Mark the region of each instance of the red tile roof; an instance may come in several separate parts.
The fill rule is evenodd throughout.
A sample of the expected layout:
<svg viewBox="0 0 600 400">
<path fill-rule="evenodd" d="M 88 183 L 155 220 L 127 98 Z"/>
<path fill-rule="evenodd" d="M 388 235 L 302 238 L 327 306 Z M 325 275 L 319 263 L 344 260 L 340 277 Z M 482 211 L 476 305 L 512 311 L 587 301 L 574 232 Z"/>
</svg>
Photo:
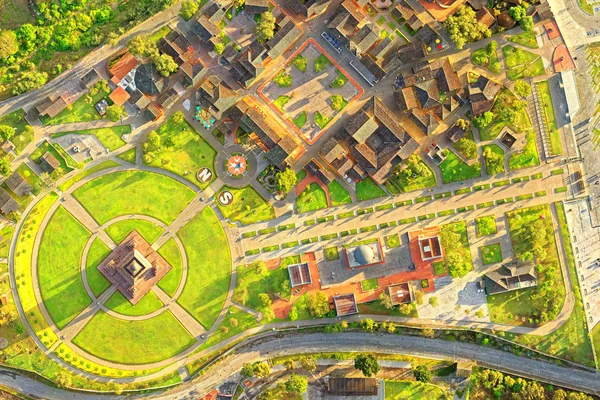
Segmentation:
<svg viewBox="0 0 600 400">
<path fill-rule="evenodd" d="M 130 53 L 126 52 L 109 68 L 109 72 L 111 76 L 111 81 L 116 84 L 117 84 L 133 69 L 139 64 L 136 58 Z"/>
<path fill-rule="evenodd" d="M 123 105 L 130 97 L 130 96 L 123 88 L 119 86 L 109 95 L 109 97 L 113 102 L 115 104 L 119 105 Z"/>
</svg>

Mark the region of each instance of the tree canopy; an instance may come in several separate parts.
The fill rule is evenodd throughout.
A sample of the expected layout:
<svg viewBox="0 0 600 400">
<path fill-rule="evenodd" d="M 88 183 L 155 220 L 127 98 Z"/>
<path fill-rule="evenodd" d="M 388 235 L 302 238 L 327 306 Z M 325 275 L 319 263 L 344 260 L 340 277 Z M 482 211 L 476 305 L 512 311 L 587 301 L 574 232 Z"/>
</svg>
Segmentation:
<svg viewBox="0 0 600 400">
<path fill-rule="evenodd" d="M 283 171 L 277 173 L 275 177 L 276 185 L 277 189 L 284 194 L 288 192 L 296 185 L 297 181 L 296 173 L 292 169 L 288 168 Z"/>
<path fill-rule="evenodd" d="M 13 55 L 17 53 L 19 49 L 16 33 L 10 30 L 0 30 L 0 59 L 8 57 Z"/>
<path fill-rule="evenodd" d="M 119 120 L 122 116 L 126 118 L 127 114 L 125 111 L 124 107 L 116 104 L 113 104 L 113 105 L 106 107 L 106 116 L 110 121 L 115 122 L 119 121 Z"/>
<path fill-rule="evenodd" d="M 181 4 L 180 14 L 183 19 L 188 20 L 198 11 L 199 7 L 199 3 L 195 0 L 183 0 Z"/>
<path fill-rule="evenodd" d="M 448 17 L 444 23 L 445 28 L 458 49 L 462 49 L 466 43 L 477 41 L 491 36 L 491 30 L 477 21 L 475 11 L 469 6 L 463 5 L 458 8 L 456 12 Z"/>
<path fill-rule="evenodd" d="M 263 42 L 269 40 L 273 37 L 275 29 L 275 18 L 271 12 L 268 11 L 260 15 L 261 17 L 260 22 L 257 23 L 255 27 L 255 33 L 259 41 Z"/>
<path fill-rule="evenodd" d="M 360 353 L 356 356 L 354 360 L 354 365 L 355 369 L 360 370 L 365 377 L 370 377 L 378 373 L 380 369 L 377 359 L 371 354 Z"/>
<path fill-rule="evenodd" d="M 431 373 L 427 367 L 423 365 L 419 365 L 413 369 L 413 373 L 415 380 L 420 382 L 427 383 L 431 380 Z"/>
<path fill-rule="evenodd" d="M 317 318 L 321 318 L 325 316 L 329 313 L 329 304 L 328 297 L 324 292 L 318 291 L 308 297 L 308 305 L 309 311 L 311 315 Z"/>
<path fill-rule="evenodd" d="M 288 392 L 303 393 L 307 391 L 308 385 L 308 381 L 307 377 L 296 374 L 291 374 L 285 385 Z"/>
</svg>

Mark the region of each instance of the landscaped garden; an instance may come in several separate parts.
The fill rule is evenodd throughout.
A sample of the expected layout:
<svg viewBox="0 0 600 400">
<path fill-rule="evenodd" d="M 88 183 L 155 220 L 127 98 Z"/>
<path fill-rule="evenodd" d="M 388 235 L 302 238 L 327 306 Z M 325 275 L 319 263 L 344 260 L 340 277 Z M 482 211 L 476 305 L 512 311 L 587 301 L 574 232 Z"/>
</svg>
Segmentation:
<svg viewBox="0 0 600 400">
<path fill-rule="evenodd" d="M 160 138 L 159 146 L 160 150 L 148 149 L 144 155 L 144 164 L 155 167 L 162 168 L 175 173 L 194 183 L 203 189 L 209 186 L 212 181 L 202 183 L 198 181 L 196 174 L 199 169 L 206 166 L 215 172 L 214 160 L 217 153 L 185 119 L 180 119 L 176 113 L 175 115 L 167 120 L 157 131 Z M 216 179 L 216 174 L 213 174 L 213 180 Z"/>
<path fill-rule="evenodd" d="M 445 391 L 440 387 L 436 385 L 414 381 L 393 381 L 385 380 L 385 400 L 410 400 L 433 399 L 443 398 Z"/>
<path fill-rule="evenodd" d="M 480 128 L 480 140 L 485 141 L 496 139 L 499 134 L 505 126 L 508 126 L 517 133 L 526 133 L 532 129 L 531 121 L 526 109 L 527 103 L 521 101 L 509 90 L 505 88 L 498 94 L 491 111 L 493 115 L 493 120 L 488 124 Z"/>
<path fill-rule="evenodd" d="M 495 144 L 492 144 L 483 146 L 483 156 L 485 161 L 486 169 L 488 175 L 494 175 L 500 173 L 505 172 L 505 159 L 504 152 L 502 148 Z"/>
<path fill-rule="evenodd" d="M 296 208 L 298 213 L 302 213 L 327 208 L 327 197 L 325 191 L 316 183 L 312 183 L 307 187 L 297 196 L 296 201 Z"/>
<path fill-rule="evenodd" d="M 507 39 L 511 42 L 522 45 L 526 47 L 532 48 L 534 49 L 539 47 L 537 41 L 535 33 L 531 31 L 524 31 L 524 32 L 511 36 Z"/>
<path fill-rule="evenodd" d="M 117 126 L 94 129 L 81 130 L 77 131 L 56 133 L 49 136 L 56 138 L 70 134 L 79 135 L 92 135 L 97 137 L 101 144 L 110 151 L 113 151 L 125 145 L 126 143 L 122 138 L 122 136 L 131 132 L 131 128 L 130 125 L 117 125 Z"/>
<path fill-rule="evenodd" d="M 477 235 L 479 237 L 491 235 L 497 233 L 497 228 L 495 218 L 492 214 L 488 216 L 484 216 L 477 218 L 476 217 Z"/>
<path fill-rule="evenodd" d="M 331 206 L 334 207 L 346 204 L 350 204 L 352 201 L 351 197 L 347 190 L 336 180 L 334 180 L 328 185 L 328 189 L 330 196 Z"/>
<path fill-rule="evenodd" d="M 385 184 L 386 188 L 393 194 L 397 193 L 401 191 L 408 192 L 435 186 L 437 182 L 435 175 L 431 169 L 417 154 L 410 156 L 406 162 L 407 167 L 397 167 Z"/>
<path fill-rule="evenodd" d="M 497 41 L 491 41 L 488 45 L 482 48 L 476 50 L 471 54 L 471 59 L 474 64 L 479 65 L 485 68 L 494 73 L 500 73 L 501 67 L 497 54 Z"/>
<path fill-rule="evenodd" d="M 55 116 L 51 118 L 45 116 L 40 118 L 41 122 L 46 126 L 72 123 L 93 121 L 102 118 L 93 105 L 97 103 L 102 99 L 106 98 L 111 91 L 104 91 L 101 85 L 96 84 L 100 89 L 96 90 L 94 95 L 87 94 L 81 97 L 70 106 L 61 111 Z M 91 96 L 91 102 L 86 99 L 87 95 Z"/>
<path fill-rule="evenodd" d="M 384 190 L 378 185 L 369 177 L 367 177 L 361 181 L 356 183 L 356 194 L 359 201 L 369 200 L 375 198 L 384 197 L 386 194 Z"/>
<path fill-rule="evenodd" d="M 481 176 L 481 167 L 479 162 L 474 162 L 470 165 L 466 163 L 461 159 L 452 151 L 449 150 L 445 160 L 439 165 L 442 172 L 443 182 L 448 183 L 467 180 Z"/>
<path fill-rule="evenodd" d="M 550 155 L 562 155 L 562 146 L 553 104 L 549 83 L 548 81 L 543 81 L 535 84 L 535 89 L 538 95 L 539 100 L 543 115 L 543 119 L 546 132 L 546 138 L 549 145 Z"/>
<path fill-rule="evenodd" d="M 513 80 L 536 77 L 545 73 L 544 63 L 541 57 L 536 54 L 511 45 L 507 45 L 502 48 L 506 64 L 508 77 Z"/>
<path fill-rule="evenodd" d="M 460 277 L 465 276 L 468 272 L 473 270 L 473 263 L 469 243 L 466 222 L 459 222 L 443 225 L 440 232 L 440 240 L 446 254 L 445 263 L 449 273 L 453 277 Z"/>
<path fill-rule="evenodd" d="M 522 151 L 517 153 L 513 153 L 509 159 L 509 166 L 510 170 L 515 170 L 532 166 L 539 165 L 540 162 L 535 138 L 535 133 L 532 131 L 526 133 L 526 143 Z"/>
<path fill-rule="evenodd" d="M 26 114 L 21 108 L 9 114 L 5 115 L 0 118 L 0 125 L 6 125 L 15 129 L 15 135 L 9 140 L 14 144 L 16 153 L 20 154 L 25 147 L 34 140 L 34 131 L 26 120 L 25 118 Z"/>
<path fill-rule="evenodd" d="M 231 204 L 224 206 L 217 202 L 217 204 L 224 218 L 239 222 L 244 225 L 250 224 L 275 218 L 275 209 L 266 201 L 262 197 L 252 186 L 247 186 L 242 188 L 237 188 L 223 187 L 222 190 L 227 190 L 233 194 L 233 200 Z"/>
<path fill-rule="evenodd" d="M 480 247 L 481 256 L 483 261 L 483 265 L 487 265 L 501 262 L 503 258 L 502 257 L 500 244 L 494 244 Z"/>
</svg>

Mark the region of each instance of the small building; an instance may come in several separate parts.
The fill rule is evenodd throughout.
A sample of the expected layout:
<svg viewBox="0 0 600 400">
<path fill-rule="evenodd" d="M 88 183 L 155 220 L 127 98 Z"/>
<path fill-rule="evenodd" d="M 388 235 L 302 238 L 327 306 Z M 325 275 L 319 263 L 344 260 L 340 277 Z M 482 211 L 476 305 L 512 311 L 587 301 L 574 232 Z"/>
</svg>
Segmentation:
<svg viewBox="0 0 600 400">
<path fill-rule="evenodd" d="M 203 77 L 207 74 L 208 70 L 204 65 L 204 64 L 199 61 L 195 62 L 197 63 L 192 64 L 188 62 L 183 63 L 180 67 L 180 69 L 183 73 L 185 77 L 184 80 L 185 84 L 189 86 L 194 86 L 200 82 Z"/>
<path fill-rule="evenodd" d="M 418 238 L 419 247 L 421 255 L 421 259 L 425 261 L 442 258 L 442 249 L 440 241 L 439 236 L 420 235 Z"/>
<path fill-rule="evenodd" d="M 19 205 L 7 191 L 1 188 L 0 189 L 0 211 L 3 215 L 7 215 L 11 213 L 19 210 Z"/>
<path fill-rule="evenodd" d="M 470 378 L 471 374 L 474 364 L 474 362 L 470 361 L 458 361 L 457 363 L 456 372 L 456 376 L 459 377 L 466 378 Z"/>
<path fill-rule="evenodd" d="M 60 167 L 60 162 L 58 161 L 54 155 L 49 152 L 46 152 L 42 157 L 41 159 L 42 163 L 42 167 L 48 172 L 52 172 L 58 168 Z"/>
<path fill-rule="evenodd" d="M 369 243 L 364 243 L 357 246 L 347 246 L 344 250 L 346 261 L 346 266 L 351 269 L 367 267 L 384 263 L 385 261 L 380 241 L 379 240 Z"/>
<path fill-rule="evenodd" d="M 358 313 L 358 309 L 354 293 L 345 294 L 333 297 L 333 301 L 337 316 L 339 317 L 351 315 Z"/>
<path fill-rule="evenodd" d="M 9 189 L 18 196 L 20 197 L 31 193 L 32 189 L 31 185 L 15 170 L 4 182 Z"/>
<path fill-rule="evenodd" d="M 305 165 L 305 169 L 307 172 L 317 177 L 323 184 L 328 185 L 335 180 L 335 176 L 328 170 L 324 167 L 315 159 L 311 159 L 311 161 Z"/>
<path fill-rule="evenodd" d="M 458 125 L 454 125 L 449 129 L 445 132 L 446 137 L 453 143 L 455 143 L 466 135 L 467 131 L 463 129 L 459 126 Z"/>
<path fill-rule="evenodd" d="M 142 110 L 146 108 L 150 105 L 151 102 L 149 98 L 140 91 L 140 90 L 137 89 L 130 92 L 130 94 L 129 103 L 138 110 Z"/>
<path fill-rule="evenodd" d="M 327 390 L 328 394 L 340 396 L 377 396 L 379 391 L 377 380 L 374 378 L 338 378 L 328 377 L 327 382 Z"/>
<path fill-rule="evenodd" d="M 496 19 L 492 12 L 486 7 L 484 7 L 477 11 L 476 16 L 476 20 L 480 23 L 488 28 L 490 28 L 496 23 Z"/>
<path fill-rule="evenodd" d="M 86 73 L 82 78 L 81 76 L 81 83 L 85 88 L 89 89 L 102 79 L 101 78 L 101 77 L 98 73 L 93 67 L 91 70 Z"/>
<path fill-rule="evenodd" d="M 106 99 L 101 99 L 99 102 L 94 105 L 95 108 L 99 115 L 103 116 L 106 112 L 106 108 L 108 107 L 108 101 L 107 103 Z"/>
<path fill-rule="evenodd" d="M 244 10 L 244 12 L 250 15 L 259 14 L 269 11 L 269 0 L 246 0 Z"/>
<path fill-rule="evenodd" d="M 537 286 L 538 275 L 535 266 L 534 262 L 529 261 L 525 262 L 521 262 L 518 260 L 514 260 L 504 264 L 499 268 L 484 275 L 484 282 L 487 294 L 489 295 Z"/>
<path fill-rule="evenodd" d="M 312 280 L 310 272 L 310 268 L 308 262 L 303 262 L 305 263 L 296 264 L 288 266 L 288 272 L 290 279 L 292 288 L 312 283 Z"/>
<path fill-rule="evenodd" d="M 113 103 L 117 105 L 122 106 L 130 97 L 129 93 L 122 87 L 121 86 L 117 86 L 117 87 L 109 96 Z"/>
<path fill-rule="evenodd" d="M 480 74 L 475 82 L 469 84 L 468 88 L 469 98 L 471 102 L 472 110 L 474 115 L 478 116 L 492 109 L 495 99 L 503 87 L 504 86 L 490 79 L 482 74 Z"/>
<path fill-rule="evenodd" d="M 401 304 L 412 302 L 415 300 L 414 290 L 413 285 L 409 282 L 402 283 L 388 286 L 386 290 L 392 301 L 392 304 L 396 305 Z"/>
<path fill-rule="evenodd" d="M 156 121 L 163 116 L 163 111 L 154 104 L 152 102 L 143 112 L 145 117 L 150 121 Z"/>
<path fill-rule="evenodd" d="M 501 137 L 500 141 L 503 145 L 509 149 L 511 149 L 513 145 L 517 140 L 515 132 L 507 126 L 505 126 L 500 133 L 501 133 L 500 137 Z"/>
<path fill-rule="evenodd" d="M 148 62 L 139 66 L 136 70 L 134 80 L 135 88 L 144 94 L 150 96 L 154 96 L 158 95 L 164 91 L 168 84 L 167 78 L 163 77 L 156 71 L 156 67 L 152 62 Z"/>
</svg>

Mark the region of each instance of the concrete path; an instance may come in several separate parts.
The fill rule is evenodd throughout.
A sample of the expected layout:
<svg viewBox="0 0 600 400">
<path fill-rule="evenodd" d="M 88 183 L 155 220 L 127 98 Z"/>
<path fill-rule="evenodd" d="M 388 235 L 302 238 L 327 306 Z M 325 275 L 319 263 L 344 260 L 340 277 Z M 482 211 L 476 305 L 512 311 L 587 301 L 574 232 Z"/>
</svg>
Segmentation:
<svg viewBox="0 0 600 400">
<path fill-rule="evenodd" d="M 100 296 L 78 315 L 66 326 L 61 330 L 59 338 L 65 342 L 71 342 L 74 338 L 90 321 L 100 308 L 117 290 L 116 286 L 113 285 L 104 292 Z"/>
<path fill-rule="evenodd" d="M 97 235 L 97 237 L 105 243 L 109 248 L 114 249 L 117 245 L 100 226 L 81 204 L 72 196 L 70 195 L 64 195 L 59 203 L 92 233 Z M 39 231 L 43 231 L 41 227 Z"/>
<path fill-rule="evenodd" d="M 199 340 L 201 335 L 205 333 L 205 328 L 199 323 L 185 310 L 175 301 L 172 300 L 170 296 L 157 286 L 153 286 L 151 290 L 159 299 L 163 304 L 167 305 L 167 309 L 172 312 L 178 321 L 185 327 L 188 332 L 198 340 Z"/>
</svg>

